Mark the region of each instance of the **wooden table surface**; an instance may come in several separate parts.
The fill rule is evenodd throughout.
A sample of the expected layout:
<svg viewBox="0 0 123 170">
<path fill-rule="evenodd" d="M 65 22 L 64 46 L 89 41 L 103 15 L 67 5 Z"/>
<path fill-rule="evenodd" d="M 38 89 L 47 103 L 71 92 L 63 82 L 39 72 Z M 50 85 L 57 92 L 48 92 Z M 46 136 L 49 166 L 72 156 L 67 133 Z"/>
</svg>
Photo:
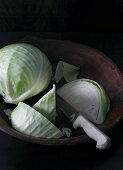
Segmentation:
<svg viewBox="0 0 123 170">
<path fill-rule="evenodd" d="M 39 169 L 46 170 L 50 169 L 57 170 L 66 170 L 64 169 L 78 170 L 122 170 L 123 164 L 123 121 L 122 119 L 121 122 L 116 126 L 108 132 L 108 134 L 112 140 L 112 146 L 110 150 L 104 151 L 97 150 L 95 147 L 95 142 L 91 141 L 84 145 L 79 144 L 81 145 L 62 147 L 50 147 L 27 143 L 14 138 L 0 131 L 0 170 L 24 170 Z M 44 38 L 59 39 L 63 39 L 70 40 L 74 42 L 78 42 L 92 47 L 100 50 L 106 54 L 109 57 L 117 64 L 123 74 L 123 33 L 117 32 L 57 32 L 52 32 L 28 33 L 24 32 L 16 33 L 8 32 L 10 33 L 0 33 L 0 46 L 3 46 L 7 44 L 13 43 L 22 38 L 26 35 L 36 35 Z"/>
</svg>

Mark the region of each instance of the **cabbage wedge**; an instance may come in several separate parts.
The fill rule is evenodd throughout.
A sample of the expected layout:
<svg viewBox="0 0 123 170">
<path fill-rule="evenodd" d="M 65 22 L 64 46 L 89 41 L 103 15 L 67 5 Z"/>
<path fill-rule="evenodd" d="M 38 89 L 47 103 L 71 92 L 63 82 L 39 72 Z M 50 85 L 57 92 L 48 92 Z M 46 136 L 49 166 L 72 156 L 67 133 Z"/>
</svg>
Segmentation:
<svg viewBox="0 0 123 170">
<path fill-rule="evenodd" d="M 57 65 L 55 74 L 55 78 L 54 78 L 57 84 L 63 77 L 67 82 L 68 82 L 72 81 L 76 79 L 77 79 L 77 77 L 79 74 L 79 68 L 71 64 L 61 61 L 59 61 Z"/>
<path fill-rule="evenodd" d="M 103 123 L 103 122 L 105 119 L 107 113 L 108 113 L 110 105 L 110 102 L 108 97 L 103 87 L 96 82 L 92 80 L 88 79 L 78 79 L 76 80 L 66 84 L 59 89 L 57 91 L 58 94 L 78 111 L 78 113 L 80 113 L 88 119 L 93 122 L 99 124 Z"/>
<path fill-rule="evenodd" d="M 18 106 L 12 111 L 11 115 L 11 119 L 12 127 L 18 131 L 24 134 L 29 135 L 34 137 L 51 138 L 59 138 L 63 136 L 63 133 L 52 123 L 45 117 L 40 113 L 38 112 L 34 109 L 26 104 L 22 102 L 19 102 Z"/>
<path fill-rule="evenodd" d="M 57 115 L 56 110 L 56 88 L 54 84 L 53 87 L 53 88 L 42 97 L 38 102 L 33 105 L 33 108 L 44 115 L 44 116 L 52 122 L 54 122 L 56 118 Z"/>
</svg>

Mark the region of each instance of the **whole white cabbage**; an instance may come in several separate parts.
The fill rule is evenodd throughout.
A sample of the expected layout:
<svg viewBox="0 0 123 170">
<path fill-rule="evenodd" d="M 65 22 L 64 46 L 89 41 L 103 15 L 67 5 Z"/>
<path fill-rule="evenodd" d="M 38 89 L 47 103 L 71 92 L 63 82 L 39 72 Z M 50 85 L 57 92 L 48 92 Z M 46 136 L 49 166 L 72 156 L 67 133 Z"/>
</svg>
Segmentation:
<svg viewBox="0 0 123 170">
<path fill-rule="evenodd" d="M 38 48 L 26 43 L 19 43 L 17 44 L 13 44 L 6 46 L 1 49 L 0 50 L 0 94 L 5 98 L 5 102 L 9 103 L 13 103 L 15 104 L 21 101 L 23 101 L 43 91 L 48 85 L 51 79 L 52 71 L 52 67 L 48 59 L 45 54 L 38 49 Z"/>
</svg>

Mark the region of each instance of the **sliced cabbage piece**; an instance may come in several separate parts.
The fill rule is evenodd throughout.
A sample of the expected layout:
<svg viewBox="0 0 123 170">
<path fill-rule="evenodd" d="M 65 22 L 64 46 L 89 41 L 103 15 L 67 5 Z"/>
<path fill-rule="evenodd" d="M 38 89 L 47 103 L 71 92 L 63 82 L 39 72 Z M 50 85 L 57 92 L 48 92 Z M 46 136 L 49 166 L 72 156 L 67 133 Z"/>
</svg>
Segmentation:
<svg viewBox="0 0 123 170">
<path fill-rule="evenodd" d="M 35 137 L 52 138 L 59 138 L 63 136 L 63 133 L 52 123 L 45 117 L 40 113 L 36 111 L 36 110 L 24 103 L 23 102 L 19 102 L 18 106 L 15 108 L 11 114 L 11 119 L 12 127 L 18 131 L 27 135 L 33 136 Z"/>
<path fill-rule="evenodd" d="M 108 97 L 104 89 L 101 85 L 94 81 L 89 79 L 78 79 L 76 80 L 66 84 L 59 89 L 57 91 L 58 94 L 65 100 L 75 108 L 78 112 L 78 113 L 83 114 L 86 118 L 95 123 L 100 124 L 104 122 L 107 113 L 108 113 L 110 105 L 110 102 Z"/>
<path fill-rule="evenodd" d="M 55 121 L 57 115 L 56 110 L 56 89 L 55 84 L 54 84 L 52 89 L 48 92 L 35 104 L 33 106 L 34 109 L 41 113 L 48 119 L 53 122 Z"/>
<path fill-rule="evenodd" d="M 55 76 L 55 80 L 57 83 L 63 78 L 68 82 L 72 81 L 76 79 L 77 79 L 77 77 L 79 73 L 79 68 L 71 64 L 61 61 L 59 61 L 56 68 Z"/>
<path fill-rule="evenodd" d="M 69 128 L 63 127 L 62 129 L 64 134 L 68 137 L 72 136 L 71 135 L 71 129 Z"/>
</svg>

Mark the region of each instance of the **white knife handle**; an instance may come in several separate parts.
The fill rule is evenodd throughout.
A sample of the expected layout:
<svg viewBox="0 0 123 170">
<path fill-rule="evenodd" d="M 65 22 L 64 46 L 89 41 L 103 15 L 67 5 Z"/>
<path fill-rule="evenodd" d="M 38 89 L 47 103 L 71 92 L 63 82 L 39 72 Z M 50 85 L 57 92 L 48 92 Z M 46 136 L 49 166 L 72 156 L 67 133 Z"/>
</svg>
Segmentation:
<svg viewBox="0 0 123 170">
<path fill-rule="evenodd" d="M 109 137 L 98 129 L 97 127 L 84 117 L 81 115 L 79 115 L 75 121 L 73 125 L 74 128 L 81 127 L 82 127 L 86 134 L 91 138 L 96 141 L 97 141 L 96 147 L 99 149 L 108 149 L 111 145 L 111 141 Z"/>
</svg>

